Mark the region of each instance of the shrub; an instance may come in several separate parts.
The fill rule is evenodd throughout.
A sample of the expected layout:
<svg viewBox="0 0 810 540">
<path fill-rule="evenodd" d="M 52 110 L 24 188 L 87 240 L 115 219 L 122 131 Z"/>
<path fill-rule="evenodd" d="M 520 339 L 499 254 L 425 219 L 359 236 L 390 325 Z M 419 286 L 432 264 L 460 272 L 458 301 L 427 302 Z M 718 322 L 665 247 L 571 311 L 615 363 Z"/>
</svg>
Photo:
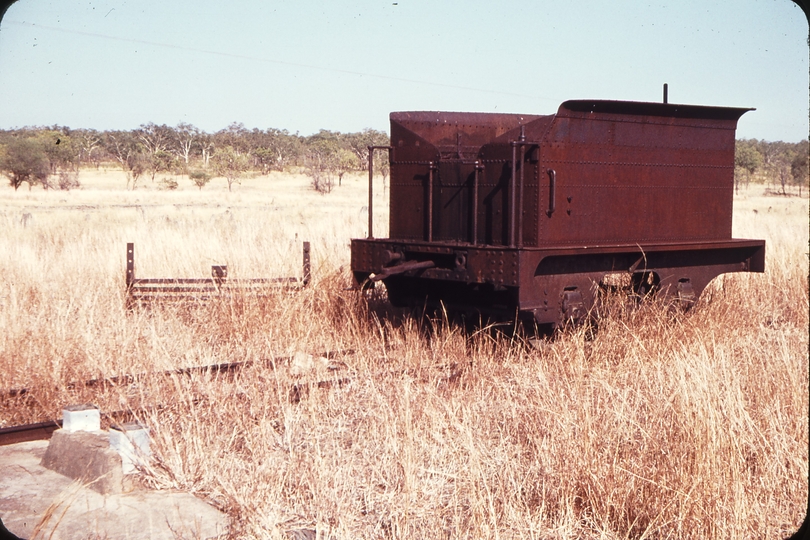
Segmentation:
<svg viewBox="0 0 810 540">
<path fill-rule="evenodd" d="M 164 190 L 176 190 L 178 187 L 178 182 L 173 178 L 168 177 L 164 177 L 160 182 L 159 187 Z"/>
<path fill-rule="evenodd" d="M 192 181 L 198 188 L 200 191 L 208 183 L 209 183 L 212 177 L 207 171 L 201 170 L 194 170 L 189 173 L 189 177 Z"/>
</svg>

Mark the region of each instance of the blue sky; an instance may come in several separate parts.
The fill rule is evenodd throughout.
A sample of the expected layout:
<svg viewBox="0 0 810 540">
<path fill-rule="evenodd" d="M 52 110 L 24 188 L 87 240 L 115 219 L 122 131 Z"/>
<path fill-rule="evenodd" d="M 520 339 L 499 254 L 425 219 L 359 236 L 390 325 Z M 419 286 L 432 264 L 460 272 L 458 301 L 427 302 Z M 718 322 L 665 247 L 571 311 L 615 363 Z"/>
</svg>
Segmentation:
<svg viewBox="0 0 810 540">
<path fill-rule="evenodd" d="M 0 25 L 0 128 L 59 124 L 76 128 L 131 129 L 148 122 L 173 125 L 185 121 L 211 133 L 239 121 L 249 128 L 279 128 L 307 135 L 321 128 L 348 132 L 371 128 L 388 131 L 388 112 L 404 110 L 440 110 L 553 114 L 563 100 L 579 98 L 661 101 L 663 83 L 669 83 L 669 102 L 757 108 L 740 119 L 737 137 L 797 141 L 808 137 L 808 22 L 801 10 L 791 0 L 553 1 L 350 1 L 136 1 L 20 0 L 10 7 Z"/>
</svg>

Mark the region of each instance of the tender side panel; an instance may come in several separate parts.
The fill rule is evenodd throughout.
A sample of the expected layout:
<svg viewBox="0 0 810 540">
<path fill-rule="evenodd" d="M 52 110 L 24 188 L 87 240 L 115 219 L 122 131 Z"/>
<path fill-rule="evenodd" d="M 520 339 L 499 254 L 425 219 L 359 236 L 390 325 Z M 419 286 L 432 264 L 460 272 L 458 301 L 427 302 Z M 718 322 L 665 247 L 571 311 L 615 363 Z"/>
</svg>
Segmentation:
<svg viewBox="0 0 810 540">
<path fill-rule="evenodd" d="M 539 226 L 540 245 L 585 244 L 612 242 L 648 242 L 722 240 L 731 238 L 731 228 L 735 130 L 737 119 L 746 110 L 736 109 L 655 104 L 633 104 L 613 102 L 566 102 L 561 107 L 550 130 L 544 139 L 541 151 L 541 168 L 555 170 L 556 184 L 554 206 L 541 200 L 541 207 L 555 207 L 554 211 L 541 214 Z M 550 191 L 541 187 L 541 197 Z"/>
</svg>

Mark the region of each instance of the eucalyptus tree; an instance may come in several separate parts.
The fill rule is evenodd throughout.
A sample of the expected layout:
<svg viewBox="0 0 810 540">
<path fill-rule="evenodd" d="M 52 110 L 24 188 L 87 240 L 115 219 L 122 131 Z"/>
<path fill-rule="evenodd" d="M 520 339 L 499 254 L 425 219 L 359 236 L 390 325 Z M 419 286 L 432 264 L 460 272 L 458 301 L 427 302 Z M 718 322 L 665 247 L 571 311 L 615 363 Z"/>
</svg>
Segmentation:
<svg viewBox="0 0 810 540">
<path fill-rule="evenodd" d="M 356 155 L 362 170 L 367 170 L 368 166 L 368 146 L 387 146 L 389 143 L 389 138 L 386 133 L 369 128 L 366 128 L 361 132 L 346 134 L 344 138 L 352 152 Z M 375 160 L 375 169 L 377 164 Z"/>
<path fill-rule="evenodd" d="M 180 122 L 172 131 L 172 152 L 184 161 L 186 167 L 188 167 L 192 151 L 200 143 L 202 132 L 197 128 L 191 124 Z"/>
<path fill-rule="evenodd" d="M 167 163 L 171 162 L 168 150 L 173 138 L 173 129 L 165 125 L 158 125 L 151 122 L 142 125 L 133 132 L 135 136 L 140 143 L 142 150 L 144 170 L 149 173 L 152 183 L 158 172 L 164 172 L 169 170 Z"/>
<path fill-rule="evenodd" d="M 78 151 L 77 165 L 80 166 L 84 163 L 89 162 L 97 163 L 96 157 L 102 147 L 102 134 L 93 129 L 81 129 L 73 131 L 73 139 Z"/>
<path fill-rule="evenodd" d="M 249 160 L 247 155 L 238 152 L 231 146 L 226 146 L 223 148 L 218 148 L 212 157 L 211 160 L 215 174 L 225 178 L 227 182 L 229 191 L 232 191 L 232 183 L 240 183 L 240 179 L 249 168 Z"/>
<path fill-rule="evenodd" d="M 135 189 L 137 181 L 146 169 L 147 159 L 142 143 L 138 136 L 132 132 L 126 131 L 109 131 L 104 133 L 102 142 L 105 149 L 119 164 L 126 175 L 127 181 L 127 188 Z"/>
<path fill-rule="evenodd" d="M 286 167 L 295 163 L 301 153 L 302 143 L 297 134 L 291 134 L 286 130 L 279 130 L 272 127 L 265 130 L 253 130 L 252 137 L 252 147 L 251 152 L 257 165 L 261 169 L 262 174 L 266 174 L 271 170 L 283 171 Z"/>
<path fill-rule="evenodd" d="M 50 165 L 50 175 L 39 182 L 45 190 L 58 185 L 59 189 L 68 190 L 79 186 L 78 173 L 80 149 L 71 135 L 72 131 L 67 128 L 54 127 L 50 129 L 42 129 L 37 131 L 35 137 L 41 144 L 48 157 Z M 55 177 L 56 183 L 53 182 L 51 177 Z"/>
<path fill-rule="evenodd" d="M 217 132 L 212 137 L 215 148 L 220 148 L 231 147 L 234 152 L 239 155 L 245 154 L 249 154 L 251 145 L 250 140 L 250 133 L 242 123 L 232 122 L 228 127 Z"/>
<path fill-rule="evenodd" d="M 34 137 L 11 137 L 0 151 L 0 170 L 9 180 L 11 186 L 16 192 L 23 183 L 28 183 L 30 190 L 33 185 L 39 183 L 46 184 L 48 176 L 51 171 L 50 161 L 42 141 Z"/>
<path fill-rule="evenodd" d="M 151 122 L 142 125 L 137 129 L 133 133 L 140 142 L 146 154 L 155 154 L 162 151 L 166 151 L 171 142 L 173 131 L 166 125 L 158 125 Z"/>
<path fill-rule="evenodd" d="M 802 197 L 802 187 L 807 186 L 810 179 L 809 163 L 810 159 L 810 143 L 806 139 L 797 144 L 796 153 L 794 158 L 791 163 L 791 173 L 795 183 L 799 188 L 799 196 Z"/>
<path fill-rule="evenodd" d="M 306 174 L 311 178 L 314 189 L 320 193 L 330 193 L 334 186 L 334 181 L 338 174 L 340 164 L 339 151 L 341 147 L 340 133 L 322 129 L 318 133 L 308 137 L 305 140 L 304 162 Z"/>
<path fill-rule="evenodd" d="M 735 188 L 738 192 L 743 177 L 745 179 L 746 188 L 747 187 L 753 175 L 763 164 L 763 157 L 757 147 L 758 141 L 742 139 L 736 142 L 735 149 L 735 173 L 734 177 L 735 183 Z"/>
</svg>

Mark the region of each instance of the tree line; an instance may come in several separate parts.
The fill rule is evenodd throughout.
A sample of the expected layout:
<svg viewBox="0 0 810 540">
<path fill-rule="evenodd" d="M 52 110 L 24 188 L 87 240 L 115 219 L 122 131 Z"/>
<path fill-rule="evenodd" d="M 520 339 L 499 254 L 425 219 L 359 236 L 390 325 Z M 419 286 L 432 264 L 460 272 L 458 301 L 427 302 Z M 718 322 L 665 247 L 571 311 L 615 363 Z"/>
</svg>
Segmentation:
<svg viewBox="0 0 810 540">
<path fill-rule="evenodd" d="M 15 190 L 23 184 L 51 189 L 71 189 L 79 186 L 78 171 L 83 167 L 114 163 L 125 172 L 128 189 L 134 189 L 140 180 L 148 177 L 153 183 L 160 174 L 185 175 L 201 190 L 213 177 L 225 177 L 229 190 L 246 174 L 265 174 L 297 168 L 309 176 L 314 189 L 327 194 L 348 172 L 368 170 L 368 145 L 389 145 L 387 134 L 371 129 L 353 133 L 344 133 L 322 130 L 308 137 L 273 128 L 248 130 L 242 123 L 234 123 L 212 135 L 186 123 L 171 126 L 148 123 L 130 131 L 77 129 L 59 126 L 0 130 L 0 169 Z M 735 155 L 735 188 L 752 183 L 764 183 L 786 196 L 788 187 L 797 186 L 800 194 L 808 186 L 808 155 L 810 151 L 807 139 L 798 143 L 772 142 L 754 139 L 737 140 Z M 387 178 L 388 162 L 384 153 L 376 153 L 374 168 Z M 168 189 L 177 188 L 174 178 L 163 178 L 162 183 Z"/>
<path fill-rule="evenodd" d="M 772 187 L 778 186 L 777 192 L 783 195 L 787 195 L 787 186 L 797 186 L 801 197 L 803 188 L 810 188 L 808 173 L 808 155 L 810 155 L 810 145 L 806 139 L 798 143 L 772 142 L 754 139 L 742 139 L 736 141 L 735 152 L 735 187 L 737 191 L 742 184 L 747 187 L 751 182 L 764 183 Z"/>
<path fill-rule="evenodd" d="M 185 122 L 173 127 L 148 123 L 133 130 L 98 131 L 91 129 L 74 129 L 58 126 L 0 130 L 0 173 L 6 176 L 15 190 L 25 183 L 30 187 L 38 185 L 46 189 L 71 189 L 79 186 L 78 173 L 80 168 L 115 164 L 125 172 L 128 189 L 134 189 L 144 177 L 154 182 L 157 175 L 186 175 L 200 190 L 214 177 L 226 178 L 229 190 L 246 174 L 267 174 L 271 171 L 283 171 L 296 167 L 311 178 L 313 187 L 320 192 L 330 192 L 335 183 L 340 184 L 346 172 L 368 170 L 368 145 L 389 145 L 387 133 L 369 129 L 354 133 L 343 133 L 323 130 L 307 137 L 272 128 L 248 130 L 242 123 L 233 123 L 223 130 L 210 134 Z M 387 177 L 388 161 L 375 156 L 375 169 Z M 163 178 L 162 183 L 168 190 L 178 187 L 174 178 Z"/>
</svg>

